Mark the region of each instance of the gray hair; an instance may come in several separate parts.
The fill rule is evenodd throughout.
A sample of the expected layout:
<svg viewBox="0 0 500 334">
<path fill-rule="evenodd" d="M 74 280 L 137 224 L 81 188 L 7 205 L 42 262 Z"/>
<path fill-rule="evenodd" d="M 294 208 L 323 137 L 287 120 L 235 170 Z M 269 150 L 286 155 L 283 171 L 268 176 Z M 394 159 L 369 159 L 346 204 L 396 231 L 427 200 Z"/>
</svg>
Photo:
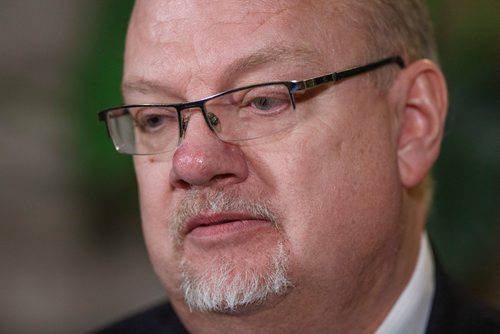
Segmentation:
<svg viewBox="0 0 500 334">
<path fill-rule="evenodd" d="M 394 55 L 401 55 L 408 64 L 424 57 L 438 63 L 437 49 L 431 20 L 425 0 L 350 0 L 342 1 L 336 4 L 338 12 L 343 14 L 344 22 L 350 30 L 355 29 L 364 42 L 363 53 L 363 61 L 368 61 Z M 378 85 L 383 87 L 387 85 L 387 75 L 380 77 L 385 71 L 374 73 Z"/>
</svg>

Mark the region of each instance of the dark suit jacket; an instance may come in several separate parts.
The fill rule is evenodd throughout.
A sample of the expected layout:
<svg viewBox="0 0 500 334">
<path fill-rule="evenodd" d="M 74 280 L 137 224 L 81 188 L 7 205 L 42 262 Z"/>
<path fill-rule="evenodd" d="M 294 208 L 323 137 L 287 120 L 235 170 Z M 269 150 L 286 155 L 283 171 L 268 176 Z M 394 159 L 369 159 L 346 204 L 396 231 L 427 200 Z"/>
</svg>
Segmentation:
<svg viewBox="0 0 500 334">
<path fill-rule="evenodd" d="M 464 294 L 452 284 L 437 266 L 436 273 L 436 289 L 427 330 L 427 334 L 452 334 L 500 334 L 500 312 L 494 310 L 474 301 Z M 182 324 L 168 302 L 150 309 L 121 321 L 94 333 L 99 334 L 134 334 L 139 333 L 143 334 L 164 333 L 187 333 Z"/>
<path fill-rule="evenodd" d="M 455 333 L 460 334 L 472 333 L 485 334 L 500 334 L 500 312 L 489 307 L 471 298 L 458 287 L 454 285 L 442 271 L 439 263 L 436 267 L 436 286 L 431 313 L 426 333 L 429 334 Z"/>
</svg>

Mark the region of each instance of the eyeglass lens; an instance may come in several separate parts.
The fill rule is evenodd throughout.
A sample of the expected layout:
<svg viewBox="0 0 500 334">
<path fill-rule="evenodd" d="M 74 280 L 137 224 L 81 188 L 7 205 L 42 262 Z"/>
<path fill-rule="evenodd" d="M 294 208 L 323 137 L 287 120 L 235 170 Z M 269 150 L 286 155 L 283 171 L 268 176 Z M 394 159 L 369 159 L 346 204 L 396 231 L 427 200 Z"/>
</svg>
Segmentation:
<svg viewBox="0 0 500 334">
<path fill-rule="evenodd" d="M 290 127 L 296 123 L 289 88 L 283 84 L 269 84 L 232 91 L 206 100 L 204 104 L 204 110 L 208 125 L 222 141 L 240 141 L 254 139 L 275 133 Z M 156 105 L 150 106 L 143 106 L 125 107 L 110 111 L 107 115 L 107 120 L 111 136 L 118 151 L 130 154 L 152 154 L 166 152 L 174 150 L 178 144 L 181 136 L 177 109 L 181 110 L 183 121 L 189 124 L 189 119 L 193 113 L 192 109 L 182 111 L 182 105 L 164 107 Z"/>
</svg>

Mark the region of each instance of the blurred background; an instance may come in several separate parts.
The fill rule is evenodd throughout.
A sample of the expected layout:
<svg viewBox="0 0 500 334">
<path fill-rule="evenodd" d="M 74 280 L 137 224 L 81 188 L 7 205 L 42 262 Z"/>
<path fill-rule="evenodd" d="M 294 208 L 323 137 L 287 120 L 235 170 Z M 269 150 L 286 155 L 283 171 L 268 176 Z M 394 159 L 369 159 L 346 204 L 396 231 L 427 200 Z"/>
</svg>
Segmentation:
<svg viewBox="0 0 500 334">
<path fill-rule="evenodd" d="M 130 158 L 115 153 L 96 114 L 99 109 L 121 103 L 119 88 L 126 25 L 133 2 L 129 0 L 90 1 L 86 0 L 0 0 L 0 218 L 0 264 L 0 333 L 70 333 L 86 332 L 133 311 L 161 300 L 164 294 L 150 267 L 141 234 L 135 181 Z M 435 23 L 443 68 L 449 81 L 451 104 L 443 151 L 435 170 L 436 192 L 429 229 L 446 270 L 472 293 L 500 308 L 500 109 L 500 25 L 498 0 L 435 0 L 429 2 Z"/>
</svg>

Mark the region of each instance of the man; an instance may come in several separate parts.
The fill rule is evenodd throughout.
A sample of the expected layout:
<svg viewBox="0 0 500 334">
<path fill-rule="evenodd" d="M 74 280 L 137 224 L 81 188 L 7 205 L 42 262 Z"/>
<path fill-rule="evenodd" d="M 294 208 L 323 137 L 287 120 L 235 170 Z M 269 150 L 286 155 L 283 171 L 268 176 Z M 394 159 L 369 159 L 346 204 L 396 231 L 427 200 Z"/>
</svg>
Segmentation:
<svg viewBox="0 0 500 334">
<path fill-rule="evenodd" d="M 420 0 L 257 1 L 137 0 L 130 23 L 125 58 L 123 93 L 127 106 L 108 109 L 100 113 L 118 150 L 133 155 L 139 185 L 144 235 L 153 266 L 168 294 L 170 302 L 108 328 L 103 332 L 282 333 L 400 333 L 500 332 L 499 319 L 450 291 L 436 268 L 424 230 L 431 192 L 428 174 L 439 153 L 447 108 L 447 91 L 443 75 L 435 61 L 436 54 L 425 6 Z"/>
</svg>

